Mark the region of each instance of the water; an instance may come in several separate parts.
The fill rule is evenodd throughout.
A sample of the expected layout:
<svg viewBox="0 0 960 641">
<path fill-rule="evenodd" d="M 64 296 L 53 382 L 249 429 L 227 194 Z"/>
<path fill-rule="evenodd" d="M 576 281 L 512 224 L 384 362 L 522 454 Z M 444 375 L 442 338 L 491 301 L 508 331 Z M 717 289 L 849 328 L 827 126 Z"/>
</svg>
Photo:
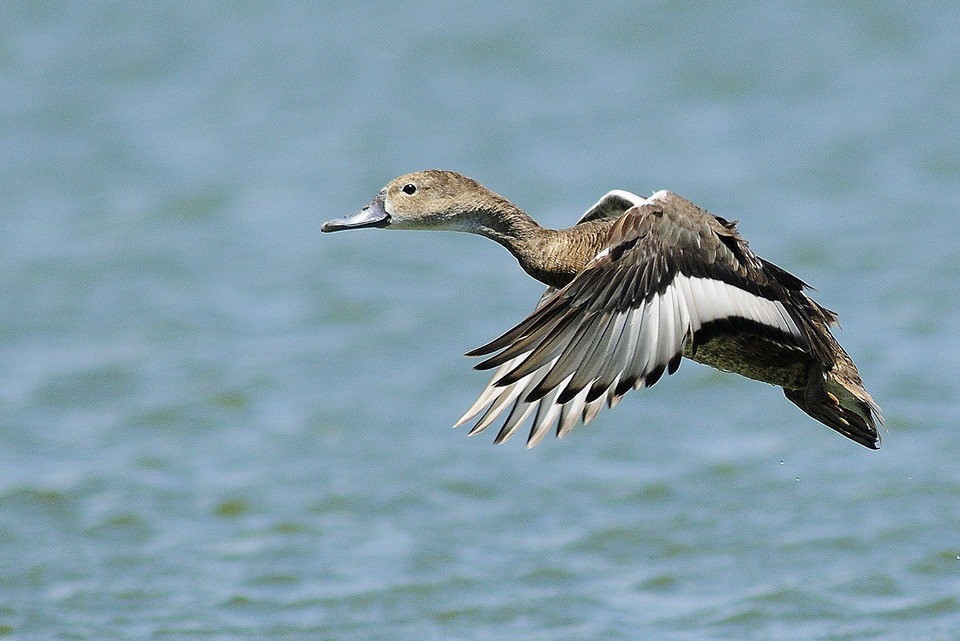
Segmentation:
<svg viewBox="0 0 960 641">
<path fill-rule="evenodd" d="M 6 7 L 0 51 L 0 636 L 18 639 L 878 639 L 954 639 L 960 636 L 960 484 L 958 431 L 960 131 L 960 12 L 950 3 L 779 6 L 742 4 L 521 5 L 417 3 L 339 5 L 20 3 Z M 755 250 L 818 286 L 817 300 L 841 312 L 841 337 L 889 420 L 883 450 L 869 453 L 811 422 L 771 388 L 686 363 L 671 377 L 560 441 L 550 440 L 531 451 L 448 429 L 487 381 L 460 354 L 498 334 L 530 311 L 540 291 L 494 243 L 463 235 L 363 232 L 320 237 L 319 223 L 362 206 L 392 176 L 422 167 L 456 168 L 508 196 L 551 226 L 567 225 L 609 188 L 672 189 L 727 217 L 737 218 Z"/>
</svg>

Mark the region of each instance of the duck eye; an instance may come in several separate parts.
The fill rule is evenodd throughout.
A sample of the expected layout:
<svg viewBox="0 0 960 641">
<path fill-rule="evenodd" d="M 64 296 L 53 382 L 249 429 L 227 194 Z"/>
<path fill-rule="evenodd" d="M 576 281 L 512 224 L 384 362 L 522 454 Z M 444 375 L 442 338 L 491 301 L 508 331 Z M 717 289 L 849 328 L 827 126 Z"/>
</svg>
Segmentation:
<svg viewBox="0 0 960 641">
<path fill-rule="evenodd" d="M 411 195 L 416 192 L 417 188 L 414 184 L 408 183 L 402 187 L 402 191 L 407 194 Z"/>
</svg>

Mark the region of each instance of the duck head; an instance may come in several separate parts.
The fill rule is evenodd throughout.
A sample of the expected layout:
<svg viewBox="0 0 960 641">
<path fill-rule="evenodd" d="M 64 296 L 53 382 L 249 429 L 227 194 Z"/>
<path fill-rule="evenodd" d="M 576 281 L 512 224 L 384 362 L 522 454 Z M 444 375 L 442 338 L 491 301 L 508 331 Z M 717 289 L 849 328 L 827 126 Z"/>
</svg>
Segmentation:
<svg viewBox="0 0 960 641">
<path fill-rule="evenodd" d="M 324 223 L 320 231 L 327 232 L 372 227 L 402 229 L 464 231 L 476 232 L 478 214 L 490 208 L 491 204 L 500 204 L 504 199 L 483 187 L 475 181 L 452 171 L 438 170 L 425 170 L 404 175 L 391 180 L 368 205 L 351 215 Z"/>
</svg>

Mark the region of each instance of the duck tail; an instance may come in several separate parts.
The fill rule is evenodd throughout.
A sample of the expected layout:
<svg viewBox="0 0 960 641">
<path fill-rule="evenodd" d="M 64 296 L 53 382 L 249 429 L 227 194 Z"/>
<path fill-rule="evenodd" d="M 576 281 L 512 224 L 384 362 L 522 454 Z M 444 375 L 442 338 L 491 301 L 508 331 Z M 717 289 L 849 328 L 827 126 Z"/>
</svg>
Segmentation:
<svg viewBox="0 0 960 641">
<path fill-rule="evenodd" d="M 810 367 L 806 388 L 802 389 L 784 389 L 785 397 L 811 417 L 850 439 L 870 449 L 879 449 L 881 438 L 876 426 L 884 421 L 879 407 L 864 388 L 855 367 L 848 359 L 843 359 L 826 372 L 817 367 Z"/>
</svg>

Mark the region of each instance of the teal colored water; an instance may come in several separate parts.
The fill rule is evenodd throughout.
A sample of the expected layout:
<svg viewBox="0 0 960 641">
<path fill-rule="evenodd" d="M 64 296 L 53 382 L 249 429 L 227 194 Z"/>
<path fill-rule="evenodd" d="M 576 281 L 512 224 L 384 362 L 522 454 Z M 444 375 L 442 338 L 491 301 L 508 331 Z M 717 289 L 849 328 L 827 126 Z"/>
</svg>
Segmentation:
<svg viewBox="0 0 960 641">
<path fill-rule="evenodd" d="M 0 40 L 0 639 L 531 639 L 944 640 L 960 638 L 960 287 L 960 11 L 951 3 L 814 4 L 791 8 L 762 3 L 489 4 L 58 3 L 7 5 Z M 476 236 L 372 231 L 320 236 L 319 224 L 360 207 L 392 176 L 426 167 L 456 168 L 509 197 L 550 226 L 566 226 L 608 189 L 671 189 L 728 218 L 738 218 L 754 250 L 817 286 L 817 300 L 841 313 L 841 338 L 889 420 L 883 450 L 870 453 L 805 417 L 772 388 L 691 364 L 568 436 L 526 451 L 520 438 L 500 447 L 450 428 L 487 381 L 461 354 L 497 335 L 531 310 L 541 290 L 500 247 Z"/>
</svg>

